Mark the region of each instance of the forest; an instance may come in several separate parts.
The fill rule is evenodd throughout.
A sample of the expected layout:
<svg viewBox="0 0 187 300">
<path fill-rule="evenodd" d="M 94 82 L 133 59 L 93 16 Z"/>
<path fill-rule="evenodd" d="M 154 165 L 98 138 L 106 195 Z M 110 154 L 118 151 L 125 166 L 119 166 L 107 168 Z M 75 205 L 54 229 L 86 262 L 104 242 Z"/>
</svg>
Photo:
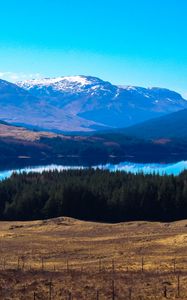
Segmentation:
<svg viewBox="0 0 187 300">
<path fill-rule="evenodd" d="M 41 173 L 22 173 L 20 174 L 14 173 L 10 178 L 0 182 L 0 220 L 29 220 L 44 219 L 62 216 L 67 216 L 85 220 L 108 222 L 117 222 L 135 220 L 170 221 L 187 218 L 187 171 L 185 171 L 178 176 L 168 175 L 161 176 L 157 174 L 148 175 L 140 174 L 135 175 L 123 172 L 110 172 L 105 170 L 93 169 L 85 169 L 83 170 L 49 171 Z"/>
</svg>

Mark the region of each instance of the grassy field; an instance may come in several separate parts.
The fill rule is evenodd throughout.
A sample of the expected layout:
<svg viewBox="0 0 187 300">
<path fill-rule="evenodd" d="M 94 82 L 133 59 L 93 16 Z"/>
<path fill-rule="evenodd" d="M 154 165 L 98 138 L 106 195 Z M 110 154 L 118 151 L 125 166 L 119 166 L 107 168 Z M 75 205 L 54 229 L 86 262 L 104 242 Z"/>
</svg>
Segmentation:
<svg viewBox="0 0 187 300">
<path fill-rule="evenodd" d="M 167 223 L 133 222 L 114 224 L 105 224 L 79 221 L 69 218 L 60 218 L 45 221 L 25 222 L 0 222 L 0 299 L 20 299 L 24 300 L 37 299 L 49 300 L 72 299 L 104 299 L 108 300 L 121 299 L 142 299 L 187 299 L 187 221 Z"/>
</svg>

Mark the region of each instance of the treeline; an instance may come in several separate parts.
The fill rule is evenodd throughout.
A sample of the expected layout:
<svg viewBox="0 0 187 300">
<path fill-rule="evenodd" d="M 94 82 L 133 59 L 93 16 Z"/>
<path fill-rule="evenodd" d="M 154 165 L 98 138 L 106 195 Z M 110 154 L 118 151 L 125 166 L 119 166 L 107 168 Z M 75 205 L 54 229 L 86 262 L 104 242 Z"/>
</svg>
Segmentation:
<svg viewBox="0 0 187 300">
<path fill-rule="evenodd" d="M 8 137 L 0 138 L 0 166 L 7 165 L 13 162 L 17 162 L 18 166 L 24 162 L 35 165 L 43 163 L 50 163 L 52 161 L 63 158 L 78 157 L 86 162 L 93 161 L 99 163 L 99 161 L 108 160 L 112 157 L 116 157 L 121 161 L 125 160 L 129 157 L 133 157 L 138 161 L 152 162 L 161 161 L 170 161 L 174 159 L 179 161 L 187 159 L 187 139 L 175 139 L 147 140 L 126 136 L 120 133 L 106 133 L 100 134 L 99 133 L 89 136 L 68 136 L 65 138 L 58 137 L 54 138 L 41 138 L 35 141 L 23 140 Z"/>
<path fill-rule="evenodd" d="M 88 169 L 86 170 L 70 170 L 61 172 L 55 171 L 45 172 L 41 174 L 37 173 L 30 173 L 14 174 L 8 179 L 0 182 L 0 220 L 27 220 L 42 219 L 63 216 L 68 216 L 80 219 L 97 221 L 114 222 L 133 220 L 152 220 L 169 221 L 187 218 L 187 172 L 183 172 L 178 176 L 170 176 L 148 175 L 140 174 L 134 175 L 129 173 L 119 172 L 112 173 L 108 171 Z"/>
</svg>

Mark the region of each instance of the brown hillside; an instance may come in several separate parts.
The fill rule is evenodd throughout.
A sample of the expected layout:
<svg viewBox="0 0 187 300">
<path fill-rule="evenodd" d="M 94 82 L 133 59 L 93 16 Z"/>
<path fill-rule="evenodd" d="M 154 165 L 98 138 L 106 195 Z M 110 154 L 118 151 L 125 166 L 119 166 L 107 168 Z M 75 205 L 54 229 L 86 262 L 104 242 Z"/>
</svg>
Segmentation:
<svg viewBox="0 0 187 300">
<path fill-rule="evenodd" d="M 187 221 L 167 223 L 132 222 L 116 224 L 105 224 L 79 221 L 68 218 L 59 218 L 45 221 L 23 222 L 0 222 L 0 235 L 1 239 L 0 248 L 1 253 L 0 276 L 0 299 L 53 299 L 57 300 L 64 299 L 136 299 L 167 299 L 187 299 L 187 259 L 186 255 L 187 243 Z"/>
</svg>

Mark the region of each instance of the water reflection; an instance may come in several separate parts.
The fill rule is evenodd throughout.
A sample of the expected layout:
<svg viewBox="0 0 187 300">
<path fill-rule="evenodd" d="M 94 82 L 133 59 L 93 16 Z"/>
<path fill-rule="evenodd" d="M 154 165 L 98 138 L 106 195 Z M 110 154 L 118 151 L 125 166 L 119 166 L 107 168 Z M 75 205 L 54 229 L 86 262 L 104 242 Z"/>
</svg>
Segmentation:
<svg viewBox="0 0 187 300">
<path fill-rule="evenodd" d="M 122 162 L 118 164 L 107 164 L 104 166 L 98 166 L 101 168 L 107 169 L 111 171 L 123 171 L 130 172 L 136 174 L 141 172 L 145 174 L 152 174 L 154 173 L 162 175 L 164 174 L 171 175 L 177 175 L 179 174 L 186 169 L 187 169 L 187 161 L 179 161 L 181 162 L 173 163 L 167 163 L 169 164 L 161 163 L 142 163 L 126 162 Z"/>
<path fill-rule="evenodd" d="M 171 174 L 176 175 L 180 174 L 183 170 L 187 169 L 187 161 L 182 161 L 174 163 L 141 163 L 129 162 L 125 161 L 127 162 L 122 162 L 115 164 L 109 163 L 105 164 L 93 165 L 92 167 L 96 169 L 97 168 L 107 170 L 109 170 L 113 172 L 117 171 L 121 171 L 130 172 L 136 174 L 140 172 L 144 173 L 145 174 L 151 174 L 156 173 L 162 175 L 164 174 L 171 175 Z M 43 171 L 56 170 L 60 171 L 64 170 L 73 169 L 81 169 L 86 168 L 91 166 L 81 165 L 83 166 L 77 165 L 66 165 L 48 164 L 50 165 L 46 165 L 27 167 L 19 169 L 15 168 L 16 169 L 0 171 L 0 180 L 2 180 L 10 177 L 14 171 L 18 173 L 22 172 L 37 172 L 42 173 Z"/>
</svg>

